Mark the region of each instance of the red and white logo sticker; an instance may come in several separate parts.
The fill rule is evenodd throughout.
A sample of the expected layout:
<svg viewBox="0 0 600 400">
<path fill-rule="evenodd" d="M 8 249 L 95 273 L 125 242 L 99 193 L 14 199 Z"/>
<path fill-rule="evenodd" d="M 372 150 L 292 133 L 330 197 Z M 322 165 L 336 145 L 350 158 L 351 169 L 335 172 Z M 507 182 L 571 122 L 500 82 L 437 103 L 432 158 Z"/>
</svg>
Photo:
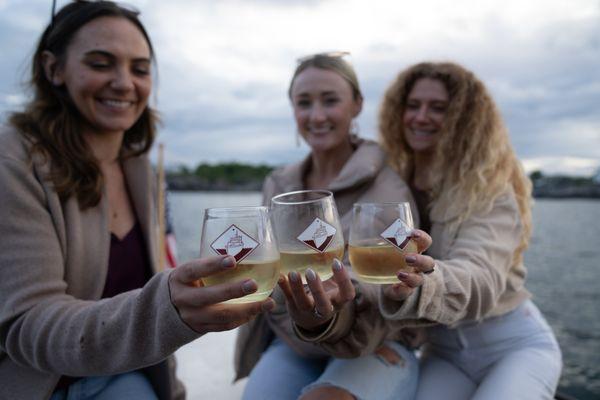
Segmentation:
<svg viewBox="0 0 600 400">
<path fill-rule="evenodd" d="M 234 257 L 237 263 L 249 255 L 255 248 L 259 246 L 258 242 L 235 225 L 231 225 L 211 244 L 211 248 L 220 255 L 229 255 Z"/>
<path fill-rule="evenodd" d="M 403 250 L 409 242 L 412 229 L 404 222 L 400 219 L 396 219 L 393 223 L 380 234 L 381 237 L 394 246 L 399 248 Z"/>
<path fill-rule="evenodd" d="M 315 220 L 296 238 L 309 247 L 320 252 L 324 252 L 331 243 L 336 232 L 337 232 L 336 228 L 324 221 L 316 217 Z"/>
</svg>

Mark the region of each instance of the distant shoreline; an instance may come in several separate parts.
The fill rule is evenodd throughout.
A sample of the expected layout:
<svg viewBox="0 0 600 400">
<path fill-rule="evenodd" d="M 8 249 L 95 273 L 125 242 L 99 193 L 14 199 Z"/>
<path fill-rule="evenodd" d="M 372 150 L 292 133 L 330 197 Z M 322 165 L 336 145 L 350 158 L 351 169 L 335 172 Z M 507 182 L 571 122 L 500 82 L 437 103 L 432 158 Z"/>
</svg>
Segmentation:
<svg viewBox="0 0 600 400">
<path fill-rule="evenodd" d="M 264 180 L 273 167 L 263 166 L 248 166 L 236 164 L 226 164 L 214 166 L 202 166 L 203 170 L 195 173 L 173 173 L 167 174 L 167 185 L 169 190 L 175 192 L 194 192 L 198 191 L 217 192 L 244 192 L 261 191 Z M 540 173 L 533 173 L 531 177 L 533 185 L 533 198 L 567 199 L 600 199 L 600 183 L 599 178 L 554 176 L 544 176 Z"/>
</svg>

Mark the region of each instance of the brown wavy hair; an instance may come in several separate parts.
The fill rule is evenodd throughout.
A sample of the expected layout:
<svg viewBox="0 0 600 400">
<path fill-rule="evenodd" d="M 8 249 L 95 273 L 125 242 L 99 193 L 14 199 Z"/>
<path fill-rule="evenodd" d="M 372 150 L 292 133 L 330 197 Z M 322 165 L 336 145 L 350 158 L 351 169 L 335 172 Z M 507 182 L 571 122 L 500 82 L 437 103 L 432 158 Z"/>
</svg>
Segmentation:
<svg viewBox="0 0 600 400">
<path fill-rule="evenodd" d="M 400 73 L 386 92 L 380 109 L 379 120 L 380 136 L 384 147 L 390 153 L 390 162 L 406 181 L 411 180 L 414 168 L 414 154 L 405 139 L 403 120 L 407 98 L 417 80 L 424 78 L 436 79 L 443 83 L 449 94 L 449 103 L 431 167 L 429 171 L 431 186 L 431 212 L 458 211 L 457 223 L 464 221 L 472 212 L 490 210 L 496 198 L 511 188 L 515 194 L 524 229 L 520 245 L 515 253 L 515 262 L 521 262 L 523 251 L 527 248 L 531 232 L 531 184 L 513 150 L 508 133 L 497 106 L 484 85 L 472 72 L 457 64 L 448 62 L 424 62 L 412 66 Z M 458 209 L 448 210 L 438 209 L 449 205 Z"/>
<path fill-rule="evenodd" d="M 33 144 L 32 152 L 38 152 L 51 160 L 52 169 L 49 178 L 53 183 L 62 202 L 76 195 L 81 209 L 97 206 L 101 198 L 104 182 L 98 163 L 81 133 L 87 122 L 73 103 L 64 86 L 56 87 L 48 80 L 44 71 L 42 60 L 44 51 L 50 51 L 57 58 L 59 66 L 65 63 L 68 46 L 79 29 L 92 20 L 102 17 L 113 17 L 124 18 L 133 23 L 143 34 L 149 46 L 152 60 L 155 61 L 154 53 L 149 36 L 138 18 L 138 12 L 118 5 L 110 1 L 75 1 L 62 8 L 52 19 L 40 38 L 32 61 L 30 85 L 33 90 L 33 98 L 26 106 L 24 111 L 13 113 L 8 121 Z M 154 141 L 158 119 L 156 112 L 147 106 L 140 117 L 132 127 L 125 132 L 120 155 L 121 160 L 148 152 Z"/>
</svg>

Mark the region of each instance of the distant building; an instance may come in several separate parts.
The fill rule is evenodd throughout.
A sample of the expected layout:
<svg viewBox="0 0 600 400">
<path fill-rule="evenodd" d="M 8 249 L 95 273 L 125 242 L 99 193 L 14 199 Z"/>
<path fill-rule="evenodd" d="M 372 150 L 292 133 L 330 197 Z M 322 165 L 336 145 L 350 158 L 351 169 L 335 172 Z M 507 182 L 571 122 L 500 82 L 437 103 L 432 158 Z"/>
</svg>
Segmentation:
<svg viewBox="0 0 600 400">
<path fill-rule="evenodd" d="M 597 184 L 600 184 L 600 166 L 596 171 L 594 175 L 592 177 L 593 182 Z"/>
</svg>

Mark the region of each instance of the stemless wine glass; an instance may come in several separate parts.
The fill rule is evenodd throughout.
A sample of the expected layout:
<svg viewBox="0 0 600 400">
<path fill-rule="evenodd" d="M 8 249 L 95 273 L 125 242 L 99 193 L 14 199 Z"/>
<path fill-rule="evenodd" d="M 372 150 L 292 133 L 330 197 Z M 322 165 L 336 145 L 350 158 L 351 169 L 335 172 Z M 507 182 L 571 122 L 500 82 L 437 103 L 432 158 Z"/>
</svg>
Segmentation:
<svg viewBox="0 0 600 400">
<path fill-rule="evenodd" d="M 256 292 L 246 296 L 226 301 L 226 303 L 243 303 L 263 300 L 270 295 L 279 277 L 280 265 L 280 259 L 267 207 L 233 207 L 231 208 L 209 208 L 205 211 L 202 231 L 200 256 L 205 257 L 217 254 L 233 256 L 236 260 L 237 264 L 234 269 L 218 273 L 201 279 L 205 286 L 209 286 L 224 283 L 244 280 L 250 278 L 256 281 L 258 288 Z"/>
<path fill-rule="evenodd" d="M 331 192 L 324 190 L 304 190 L 280 194 L 271 199 L 271 210 L 281 257 L 282 272 L 297 271 L 301 276 L 304 283 L 306 283 L 305 272 L 309 267 L 318 274 L 322 280 L 329 279 L 332 275 L 331 267 L 334 258 L 342 259 L 344 252 L 344 242 L 343 235 L 336 206 Z"/>
<path fill-rule="evenodd" d="M 412 272 L 413 268 L 407 265 L 404 258 L 404 253 L 413 253 L 417 251 L 417 245 L 410 237 L 414 225 L 409 203 L 358 203 L 353 206 L 353 216 L 349 240 L 349 257 L 353 272 L 358 279 L 365 282 L 378 284 L 391 283 L 398 283 L 397 272 L 402 270 Z"/>
</svg>

